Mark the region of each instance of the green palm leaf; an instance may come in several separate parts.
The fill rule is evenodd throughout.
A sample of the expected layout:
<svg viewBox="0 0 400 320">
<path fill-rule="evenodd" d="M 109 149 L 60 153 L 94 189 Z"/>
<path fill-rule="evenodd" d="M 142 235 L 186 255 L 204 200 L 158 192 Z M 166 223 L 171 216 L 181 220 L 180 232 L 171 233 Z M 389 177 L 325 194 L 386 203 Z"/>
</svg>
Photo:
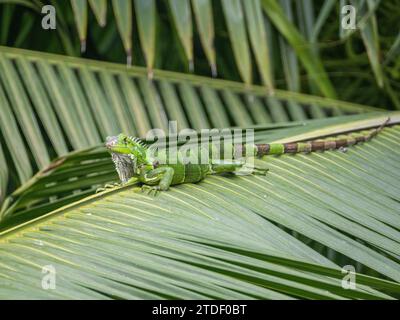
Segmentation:
<svg viewBox="0 0 400 320">
<path fill-rule="evenodd" d="M 219 298 L 223 299 L 250 298 L 289 299 L 293 298 L 330 299 L 360 298 L 365 299 L 388 298 L 399 295 L 400 267 L 398 263 L 400 235 L 398 173 L 400 126 L 386 128 L 371 142 L 351 148 L 345 153 L 335 151 L 292 156 L 268 157 L 263 158 L 270 170 L 267 176 L 224 177 L 212 176 L 200 183 L 176 186 L 154 198 L 143 193 L 135 186 L 125 187 L 91 196 L 65 207 L 5 229 L 0 235 L 0 296 L 6 298 Z M 18 219 L 18 207 L 29 206 L 24 215 L 43 205 L 38 199 L 77 189 L 86 189 L 95 183 L 113 179 L 111 162 L 104 151 L 95 149 L 73 154 L 50 168 L 14 195 L 17 200 L 11 215 Z M 382 115 L 366 115 L 310 122 L 306 127 L 296 127 L 258 133 L 257 139 L 272 141 L 298 140 L 339 133 L 353 128 L 364 129 L 382 122 Z M 358 274 L 356 290 L 342 289 L 340 265 L 361 262 L 361 270 L 376 277 Z M 45 291 L 41 288 L 42 268 L 50 265 L 56 269 L 57 289 Z M 392 123 L 400 122 L 399 114 L 392 114 Z M 384 275 L 396 282 L 379 279 L 377 275 Z M 325 250 L 336 252 L 328 260 Z M 323 244 L 324 251 L 317 245 L 312 242 Z"/>
<path fill-rule="evenodd" d="M 398 299 L 400 295 L 400 222 L 399 172 L 400 114 L 336 100 L 332 97 L 393 109 L 400 106 L 396 89 L 400 65 L 396 55 L 399 44 L 398 30 L 394 30 L 400 0 L 387 1 L 373 0 L 362 1 L 222 0 L 84 0 L 54 1 L 0 0 L 0 298 L 101 299 Z M 122 132 L 145 138 L 151 128 L 160 128 L 170 134 L 185 128 L 237 128 L 254 130 L 255 141 L 260 143 L 304 141 L 328 138 L 380 126 L 390 116 L 390 123 L 371 141 L 341 150 L 292 155 L 266 156 L 255 161 L 269 170 L 266 176 L 212 175 L 199 183 L 178 185 L 154 197 L 142 192 L 140 183 L 96 190 L 119 181 L 113 163 L 104 145 L 105 137 Z M 354 5 L 357 11 L 356 29 L 344 30 L 341 26 L 341 10 L 344 4 Z M 42 30 L 43 5 L 55 6 L 57 30 Z M 127 65 L 123 65 L 11 48 L 2 45 L 124 63 L 127 56 Z M 343 267 L 356 269 L 355 288 L 345 289 Z M 47 290 L 44 286 L 49 270 L 55 271 L 56 290 Z M 211 75 L 244 83 L 201 77 L 211 73 Z M 158 70 L 193 71 L 198 75 Z M 305 95 L 300 92 L 319 94 L 324 97 Z"/>
<path fill-rule="evenodd" d="M 101 145 L 105 136 L 125 131 L 143 137 L 151 127 L 168 128 L 168 120 L 178 120 L 178 128 L 245 127 L 254 128 L 257 142 L 282 142 L 307 140 L 371 128 L 382 123 L 387 115 L 372 108 L 324 98 L 277 90 L 274 97 L 268 96 L 264 87 L 245 85 L 239 83 L 155 70 L 153 79 L 149 79 L 147 69 L 0 47 L 0 82 L 0 179 L 0 200 L 0 298 L 262 298 L 281 299 L 302 298 L 365 299 L 398 297 L 400 275 L 398 262 L 400 235 L 398 175 L 400 126 L 387 127 L 374 141 L 350 148 L 347 153 L 334 152 L 263 158 L 270 170 L 267 176 L 226 177 L 212 176 L 200 183 L 177 186 L 155 198 L 142 194 L 137 186 L 123 187 L 97 194 L 94 190 L 109 182 L 117 182 L 117 177 L 109 155 Z M 341 267 L 350 264 L 357 267 L 357 289 L 343 290 Z M 50 265 L 56 269 L 57 290 L 42 290 L 43 267 Z M 390 113 L 392 125 L 400 121 L 398 113 Z M 296 117 L 294 105 L 307 117 Z"/>
</svg>

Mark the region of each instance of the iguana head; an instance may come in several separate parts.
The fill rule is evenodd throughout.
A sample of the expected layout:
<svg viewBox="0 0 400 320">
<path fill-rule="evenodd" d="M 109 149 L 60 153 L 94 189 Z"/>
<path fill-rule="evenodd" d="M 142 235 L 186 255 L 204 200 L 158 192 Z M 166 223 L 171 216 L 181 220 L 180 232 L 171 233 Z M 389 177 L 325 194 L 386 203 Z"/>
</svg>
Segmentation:
<svg viewBox="0 0 400 320">
<path fill-rule="evenodd" d="M 131 137 L 124 134 L 120 134 L 116 136 L 107 137 L 106 146 L 111 153 L 115 153 L 123 155 L 128 155 L 133 161 L 139 165 L 146 163 L 146 148 L 142 141 L 138 138 Z"/>
</svg>

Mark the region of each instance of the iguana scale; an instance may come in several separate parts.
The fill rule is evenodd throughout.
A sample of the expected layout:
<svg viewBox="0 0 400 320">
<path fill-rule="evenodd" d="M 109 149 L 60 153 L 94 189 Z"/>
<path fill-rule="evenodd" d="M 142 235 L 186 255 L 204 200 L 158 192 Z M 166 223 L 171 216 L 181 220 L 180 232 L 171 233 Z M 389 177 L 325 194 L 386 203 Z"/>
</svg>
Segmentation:
<svg viewBox="0 0 400 320">
<path fill-rule="evenodd" d="M 135 180 L 143 183 L 143 187 L 152 190 L 158 190 L 165 191 L 172 185 L 184 183 L 194 183 L 201 180 L 210 174 L 229 173 L 234 173 L 246 166 L 246 162 L 242 160 L 216 160 L 210 159 L 207 163 L 197 164 L 169 163 L 167 158 L 155 160 L 150 158 L 147 154 L 147 148 L 139 138 L 131 137 L 121 133 L 120 135 L 107 138 L 106 147 L 110 151 L 122 184 Z M 306 142 L 282 143 L 245 145 L 239 144 L 233 146 L 235 152 L 243 153 L 245 148 L 251 148 L 250 153 L 257 158 L 266 155 L 277 155 L 289 153 L 295 153 L 321 151 L 337 149 L 341 149 L 362 142 L 366 142 L 378 134 L 389 121 L 389 119 L 379 127 L 370 131 L 365 134 L 349 135 L 342 138 L 331 139 L 323 141 L 317 140 Z M 268 169 L 255 166 L 248 170 L 248 173 L 259 174 L 265 175 Z M 203 152 L 209 153 L 209 150 L 199 148 L 199 155 Z"/>
</svg>

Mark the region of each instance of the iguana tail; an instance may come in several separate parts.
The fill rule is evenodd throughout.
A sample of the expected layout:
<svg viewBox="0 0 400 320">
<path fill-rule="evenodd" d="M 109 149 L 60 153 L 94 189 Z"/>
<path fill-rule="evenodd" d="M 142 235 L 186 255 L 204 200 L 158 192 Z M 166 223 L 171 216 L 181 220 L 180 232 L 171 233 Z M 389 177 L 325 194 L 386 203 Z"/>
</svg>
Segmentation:
<svg viewBox="0 0 400 320">
<path fill-rule="evenodd" d="M 335 139 L 321 140 L 316 140 L 305 142 L 292 143 L 288 143 L 256 144 L 256 156 L 271 155 L 275 155 L 289 153 L 299 153 L 304 152 L 306 153 L 316 151 L 321 151 L 344 148 L 361 142 L 366 142 L 370 140 L 380 132 L 389 122 L 391 118 L 388 118 L 382 125 L 366 134 L 352 135 L 353 136 L 348 135 L 347 137 Z"/>
</svg>

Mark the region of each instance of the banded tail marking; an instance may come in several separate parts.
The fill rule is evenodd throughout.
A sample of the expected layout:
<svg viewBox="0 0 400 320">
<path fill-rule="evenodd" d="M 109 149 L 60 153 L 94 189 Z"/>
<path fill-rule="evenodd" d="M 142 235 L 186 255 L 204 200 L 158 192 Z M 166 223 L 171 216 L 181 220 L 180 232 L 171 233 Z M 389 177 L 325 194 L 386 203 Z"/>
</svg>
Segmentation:
<svg viewBox="0 0 400 320">
<path fill-rule="evenodd" d="M 354 136 L 349 136 L 345 138 L 326 140 L 325 141 L 315 140 L 307 142 L 291 143 L 286 143 L 282 144 L 278 143 L 266 144 L 256 144 L 257 156 L 270 155 L 276 155 L 288 153 L 295 153 L 319 151 L 323 151 L 337 149 L 357 144 L 361 142 L 366 142 L 370 140 L 374 137 L 387 125 L 391 118 L 388 118 L 385 122 L 378 127 L 367 134 L 353 137 Z"/>
</svg>

